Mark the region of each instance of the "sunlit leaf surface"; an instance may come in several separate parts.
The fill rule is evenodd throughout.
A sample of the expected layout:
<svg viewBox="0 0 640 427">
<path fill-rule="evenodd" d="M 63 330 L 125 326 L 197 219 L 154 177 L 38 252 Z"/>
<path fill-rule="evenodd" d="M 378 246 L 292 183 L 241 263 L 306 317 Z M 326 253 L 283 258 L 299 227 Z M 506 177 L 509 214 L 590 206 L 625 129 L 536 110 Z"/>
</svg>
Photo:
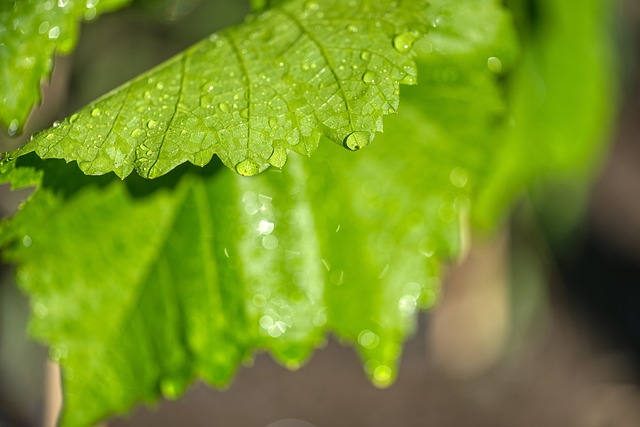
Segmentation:
<svg viewBox="0 0 640 427">
<path fill-rule="evenodd" d="M 35 151 L 41 158 L 59 158 L 77 162 L 83 172 L 94 175 L 112 172 L 123 178 L 135 170 L 144 177 L 159 177 L 186 160 L 202 167 L 216 155 L 228 166 L 243 175 L 255 175 L 271 165 L 282 168 L 290 151 L 308 155 L 314 151 L 322 134 L 353 151 L 365 147 L 382 127 L 382 115 L 397 111 L 400 84 L 416 84 L 416 70 L 410 48 L 426 27 L 426 1 L 390 1 L 292 0 L 250 18 L 241 25 L 213 35 L 153 70 L 135 79 L 81 110 L 53 128 L 37 135 L 21 152 Z"/>
</svg>

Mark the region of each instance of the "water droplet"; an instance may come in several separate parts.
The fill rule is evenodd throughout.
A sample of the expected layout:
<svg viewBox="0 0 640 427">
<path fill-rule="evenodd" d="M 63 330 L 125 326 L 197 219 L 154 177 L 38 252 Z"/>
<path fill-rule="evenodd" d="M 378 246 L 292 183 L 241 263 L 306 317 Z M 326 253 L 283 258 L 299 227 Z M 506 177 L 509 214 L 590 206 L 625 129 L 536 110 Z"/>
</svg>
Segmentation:
<svg viewBox="0 0 640 427">
<path fill-rule="evenodd" d="M 270 117 L 268 122 L 271 129 L 276 129 L 278 126 L 278 122 L 276 118 L 272 117 L 271 119 Z"/>
<path fill-rule="evenodd" d="M 218 106 L 221 111 L 221 112 L 226 113 L 229 111 L 229 107 L 228 104 L 224 103 L 220 103 Z"/>
<path fill-rule="evenodd" d="M 200 102 L 200 106 L 203 108 L 213 108 L 212 104 L 210 102 L 211 100 L 206 97 L 201 97 Z"/>
<path fill-rule="evenodd" d="M 254 160 L 250 159 L 245 159 L 237 164 L 235 168 L 238 173 L 244 176 L 252 176 L 257 174 L 260 172 L 260 168 L 258 164 Z"/>
<path fill-rule="evenodd" d="M 459 167 L 455 167 L 450 173 L 450 180 L 453 185 L 457 187 L 462 188 L 467 184 L 468 180 L 468 175 L 466 171 Z"/>
<path fill-rule="evenodd" d="M 369 330 L 364 330 L 359 333 L 358 339 L 358 343 L 362 346 L 368 349 L 373 349 L 377 347 L 380 341 L 378 335 L 373 332 Z"/>
<path fill-rule="evenodd" d="M 86 11 L 84 15 L 84 19 L 88 21 L 94 20 L 97 15 L 97 11 L 95 7 L 96 6 L 91 7 L 90 8 L 88 4 L 87 7 Z"/>
<path fill-rule="evenodd" d="M 330 279 L 331 283 L 337 286 L 340 286 L 344 284 L 344 272 L 341 270 L 334 270 L 330 275 Z"/>
<path fill-rule="evenodd" d="M 48 33 L 48 38 L 53 40 L 58 38 L 60 34 L 60 28 L 59 26 L 55 26 L 51 28 Z"/>
<path fill-rule="evenodd" d="M 369 61 L 371 58 L 371 53 L 367 51 L 363 51 L 360 56 L 361 59 L 365 61 Z"/>
<path fill-rule="evenodd" d="M 182 388 L 180 382 L 177 380 L 169 378 L 166 378 L 161 381 L 160 386 L 160 390 L 164 397 L 168 399 L 173 400 L 177 399 L 181 393 Z"/>
<path fill-rule="evenodd" d="M 435 304 L 438 300 L 438 292 L 437 292 L 433 290 L 425 290 L 421 296 L 420 303 L 420 308 L 423 309 L 428 309 L 434 306 Z"/>
<path fill-rule="evenodd" d="M 68 349 L 66 345 L 54 345 L 49 348 L 49 356 L 52 360 L 57 362 L 67 357 L 68 355 Z"/>
<path fill-rule="evenodd" d="M 267 235 L 271 234 L 273 232 L 274 228 L 274 223 L 271 222 L 264 219 L 260 221 L 258 225 L 257 230 L 260 234 Z"/>
<path fill-rule="evenodd" d="M 279 241 L 277 237 L 273 235 L 268 235 L 262 238 L 262 244 L 265 249 L 272 250 L 278 247 L 279 243 Z"/>
<path fill-rule="evenodd" d="M 287 158 L 287 153 L 285 148 L 281 147 L 275 147 L 275 148 L 271 156 L 269 157 L 268 162 L 273 166 L 280 168 L 282 168 L 286 162 Z"/>
<path fill-rule="evenodd" d="M 40 302 L 38 302 L 33 305 L 33 312 L 35 317 L 42 319 L 46 318 L 49 314 L 48 309 L 46 305 Z"/>
<path fill-rule="evenodd" d="M 261 294 L 255 294 L 252 299 L 254 306 L 259 307 L 263 307 L 265 306 L 267 301 L 265 296 Z"/>
<path fill-rule="evenodd" d="M 322 308 L 315 314 L 312 320 L 312 322 L 316 327 L 320 327 L 324 326 L 327 322 L 327 315 L 326 308 Z"/>
<path fill-rule="evenodd" d="M 260 327 L 266 330 L 267 330 L 271 329 L 274 325 L 274 321 L 272 317 L 268 315 L 263 315 L 259 320 Z"/>
<path fill-rule="evenodd" d="M 240 116 L 243 118 L 248 118 L 249 116 L 249 112 L 248 108 L 246 108 L 240 111 Z"/>
<path fill-rule="evenodd" d="M 314 11 L 319 9 L 319 3 L 318 5 L 317 1 L 311 0 L 309 1 L 307 1 L 304 6 L 305 10 L 310 11 Z"/>
<path fill-rule="evenodd" d="M 445 202 L 440 205 L 438 211 L 438 215 L 441 220 L 449 223 L 454 221 L 457 217 L 457 213 L 453 203 L 449 202 Z"/>
<path fill-rule="evenodd" d="M 11 121 L 7 130 L 9 136 L 15 136 L 19 127 L 19 121 L 16 119 L 11 120 Z"/>
<path fill-rule="evenodd" d="M 58 128 L 60 125 L 60 121 L 57 120 L 53 122 L 52 127 L 54 128 Z"/>
<path fill-rule="evenodd" d="M 32 239 L 29 235 L 25 235 L 22 240 L 24 246 L 27 248 L 31 247 L 32 243 Z"/>
<path fill-rule="evenodd" d="M 416 77 L 408 74 L 404 76 L 402 80 L 400 80 L 400 83 L 408 85 L 415 85 L 417 82 Z"/>
<path fill-rule="evenodd" d="M 101 110 L 98 108 L 93 108 L 91 112 L 91 116 L 95 117 L 99 117 L 101 114 Z"/>
<path fill-rule="evenodd" d="M 368 84 L 374 84 L 375 82 L 376 77 L 375 73 L 371 71 L 368 71 L 364 73 L 362 77 L 363 82 L 367 83 Z"/>
<path fill-rule="evenodd" d="M 147 122 L 147 126 L 149 129 L 153 129 L 157 128 L 158 124 L 159 123 L 155 120 L 150 120 Z"/>
<path fill-rule="evenodd" d="M 496 57 L 489 57 L 487 61 L 487 66 L 490 71 L 494 73 L 498 74 L 502 72 L 503 67 L 502 63 L 500 59 Z"/>
<path fill-rule="evenodd" d="M 346 28 L 348 32 L 354 33 L 358 32 L 358 27 L 353 24 L 348 24 Z"/>
<path fill-rule="evenodd" d="M 44 21 L 39 25 L 38 30 L 39 34 L 45 34 L 49 29 L 50 24 L 49 23 L 48 21 Z"/>
<path fill-rule="evenodd" d="M 399 52 L 403 53 L 407 52 L 412 48 L 414 43 L 418 36 L 418 34 L 414 32 L 405 32 L 395 36 L 393 40 L 393 45 L 395 49 Z"/>
<path fill-rule="evenodd" d="M 379 387 L 386 387 L 390 385 L 393 379 L 393 370 L 388 366 L 381 364 L 374 369 L 373 376 L 373 380 L 375 385 Z"/>
<path fill-rule="evenodd" d="M 69 121 L 70 123 L 74 123 L 77 119 L 79 115 L 76 113 L 75 113 L 70 116 Z"/>
<path fill-rule="evenodd" d="M 360 149 L 368 145 L 371 139 L 371 135 L 367 132 L 361 131 L 353 132 L 346 137 L 344 143 L 349 150 L 355 151 Z"/>
<path fill-rule="evenodd" d="M 401 297 L 398 303 L 398 308 L 401 313 L 406 316 L 409 316 L 414 314 L 416 310 L 417 305 L 417 301 L 415 296 L 410 295 L 405 295 Z"/>
<path fill-rule="evenodd" d="M 144 134 L 146 132 L 138 127 L 131 132 L 131 136 L 135 138 L 136 138 Z"/>
<path fill-rule="evenodd" d="M 432 239 L 425 237 L 419 243 L 418 252 L 423 256 L 429 258 L 433 256 L 435 254 L 437 246 L 436 243 Z"/>
<path fill-rule="evenodd" d="M 309 64 L 305 63 L 304 62 L 301 66 L 302 70 L 305 71 L 309 71 L 311 67 L 310 66 Z"/>
<path fill-rule="evenodd" d="M 160 90 L 164 89 L 164 84 L 162 82 L 158 82 L 156 85 L 156 89 Z"/>
</svg>

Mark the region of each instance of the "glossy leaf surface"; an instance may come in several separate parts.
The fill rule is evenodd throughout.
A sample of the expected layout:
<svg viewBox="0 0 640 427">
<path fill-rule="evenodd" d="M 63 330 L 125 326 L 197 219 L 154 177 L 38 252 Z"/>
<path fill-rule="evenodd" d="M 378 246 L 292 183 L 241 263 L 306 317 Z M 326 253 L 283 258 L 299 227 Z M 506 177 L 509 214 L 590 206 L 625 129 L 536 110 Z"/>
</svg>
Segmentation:
<svg viewBox="0 0 640 427">
<path fill-rule="evenodd" d="M 158 177 L 187 161 L 199 166 L 206 165 L 215 154 L 228 166 L 242 175 L 255 175 L 270 166 L 283 167 L 290 151 L 309 156 L 316 148 L 321 134 L 354 151 L 368 145 L 376 132 L 382 131 L 382 115 L 397 111 L 400 84 L 416 84 L 416 70 L 410 48 L 425 27 L 426 3 L 421 0 L 401 1 L 318 1 L 292 0 L 251 17 L 244 24 L 213 35 L 153 70 L 126 84 L 78 112 L 55 127 L 37 135 L 19 153 L 34 151 L 42 158 L 60 158 L 78 163 L 82 171 L 93 176 L 114 171 L 119 177 L 126 177 L 134 170 L 144 177 Z"/>
</svg>

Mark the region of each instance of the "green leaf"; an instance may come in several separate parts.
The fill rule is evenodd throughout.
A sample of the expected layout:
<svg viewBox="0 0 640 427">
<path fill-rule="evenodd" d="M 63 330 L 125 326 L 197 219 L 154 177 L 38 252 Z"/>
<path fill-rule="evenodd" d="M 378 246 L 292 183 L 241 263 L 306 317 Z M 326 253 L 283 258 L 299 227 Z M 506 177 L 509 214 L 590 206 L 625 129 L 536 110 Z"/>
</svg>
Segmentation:
<svg viewBox="0 0 640 427">
<path fill-rule="evenodd" d="M 406 179 L 423 181 L 424 168 L 388 170 L 382 187 L 378 169 L 361 161 L 354 176 L 352 156 L 332 144 L 324 144 L 312 161 L 295 156 L 284 173 L 275 169 L 249 180 L 213 163 L 199 172 L 187 166 L 167 177 L 149 182 L 136 177 L 121 181 L 112 174 L 90 178 L 58 161 L 22 157 L 20 171 L 30 164 L 43 174 L 42 186 L 18 216 L 2 231 L 3 240 L 17 242 L 4 253 L 7 259 L 20 263 L 18 277 L 24 289 L 31 294 L 34 313 L 31 334 L 51 345 L 50 355 L 64 365 L 65 407 L 63 425 L 87 425 L 113 412 L 124 412 L 136 401 L 154 401 L 160 393 L 176 398 L 196 376 L 216 385 L 226 384 L 238 365 L 256 349 L 266 349 L 288 366 L 297 367 L 322 340 L 328 327 L 359 346 L 374 381 L 384 386 L 392 380 L 404 336 L 411 330 L 415 308 L 431 306 L 439 286 L 437 258 L 453 251 L 458 242 L 456 212 L 438 220 L 439 206 L 449 199 L 438 196 L 425 199 L 412 187 L 397 191 L 395 183 Z M 394 148 L 381 145 L 373 155 L 383 165 Z M 343 190 L 336 186 L 336 179 L 349 186 Z M 433 229 L 427 242 L 423 231 Z M 432 245 L 441 252 L 434 259 Z M 423 223 L 435 213 L 434 222 Z"/>
<path fill-rule="evenodd" d="M 52 129 L 39 134 L 18 153 L 34 151 L 42 158 L 59 158 L 77 162 L 85 173 L 95 175 L 113 171 L 123 178 L 135 170 L 144 177 L 159 177 L 185 161 L 201 166 L 207 164 L 215 153 L 228 166 L 243 175 L 255 175 L 271 165 L 283 167 L 289 151 L 309 155 L 316 149 L 321 133 L 352 150 L 364 147 L 382 127 L 382 116 L 398 109 L 399 83 L 415 84 L 416 72 L 410 48 L 424 26 L 426 4 L 421 0 L 404 1 L 348 2 L 334 0 L 316 1 L 293 0 L 248 19 L 244 24 L 211 36 L 150 72 L 135 79 L 78 112 Z"/>
<path fill-rule="evenodd" d="M 91 178 L 57 160 L 40 161 L 32 153 L 4 166 L 8 177 L 32 169 L 43 183 L 29 203 L 0 233 L 0 244 L 10 245 L 5 256 L 20 264 L 18 279 L 31 295 L 35 315 L 31 333 L 51 346 L 51 355 L 64 366 L 65 406 L 63 425 L 86 425 L 115 412 L 125 412 L 136 401 L 153 402 L 161 393 L 173 399 L 197 376 L 215 385 L 225 385 L 239 364 L 257 349 L 266 349 L 286 366 L 297 367 L 323 339 L 328 330 L 355 344 L 374 383 L 384 387 L 394 380 L 402 343 L 413 328 L 417 309 L 432 306 L 440 289 L 440 262 L 457 258 L 468 241 L 467 223 L 475 186 L 495 153 L 489 146 L 477 151 L 460 148 L 498 127 L 504 110 L 495 75 L 487 67 L 486 58 L 503 52 L 494 46 L 500 38 L 514 35 L 500 30 L 501 18 L 486 27 L 486 38 L 463 57 L 435 53 L 422 55 L 419 62 L 425 85 L 405 89 L 404 114 L 387 118 L 386 131 L 365 155 L 355 155 L 325 140 L 311 160 L 293 154 L 287 169 L 273 169 L 253 178 L 242 177 L 213 162 L 202 170 L 185 165 L 170 174 L 150 182 L 134 175 L 121 182 L 112 174 Z M 429 50 L 431 39 L 419 43 L 417 51 Z M 450 40 L 468 35 L 466 29 L 450 35 Z M 463 128 L 451 126 L 461 119 L 468 125 Z M 447 70 L 457 72 L 455 80 L 448 77 Z M 492 3 L 498 18 L 504 13 Z M 66 269 L 57 268 L 65 258 Z"/>
<path fill-rule="evenodd" d="M 5 0 L 0 6 L 0 61 L 2 68 L 0 75 L 0 125 L 7 127 L 10 134 L 14 134 L 20 130 L 33 106 L 40 101 L 40 83 L 48 78 L 52 70 L 54 53 L 69 54 L 77 42 L 80 21 L 94 19 L 97 15 L 126 5 L 130 0 L 94 0 L 90 1 L 66 0 Z"/>
</svg>

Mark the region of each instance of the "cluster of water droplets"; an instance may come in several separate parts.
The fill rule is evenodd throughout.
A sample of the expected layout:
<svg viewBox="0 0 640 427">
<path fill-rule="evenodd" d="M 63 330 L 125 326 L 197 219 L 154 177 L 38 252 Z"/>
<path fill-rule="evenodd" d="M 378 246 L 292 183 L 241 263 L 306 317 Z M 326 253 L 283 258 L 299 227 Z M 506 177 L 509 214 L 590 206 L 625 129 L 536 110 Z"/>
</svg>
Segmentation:
<svg viewBox="0 0 640 427">
<path fill-rule="evenodd" d="M 253 232 L 260 241 L 261 246 L 265 249 L 270 250 L 274 249 L 278 247 L 279 241 L 274 233 L 275 229 L 275 211 L 273 206 L 271 197 L 263 194 L 258 194 L 252 191 L 248 191 L 243 194 L 242 199 L 244 212 L 250 216 L 255 222 Z"/>
</svg>

